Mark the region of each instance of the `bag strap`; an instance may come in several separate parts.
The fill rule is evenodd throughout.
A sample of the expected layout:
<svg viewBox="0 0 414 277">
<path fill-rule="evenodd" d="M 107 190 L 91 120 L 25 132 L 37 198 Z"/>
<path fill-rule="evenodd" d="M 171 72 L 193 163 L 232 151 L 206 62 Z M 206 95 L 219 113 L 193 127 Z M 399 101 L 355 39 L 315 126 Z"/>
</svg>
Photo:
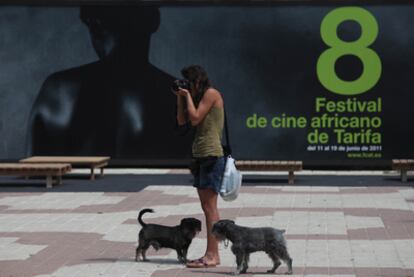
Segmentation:
<svg viewBox="0 0 414 277">
<path fill-rule="evenodd" d="M 223 103 L 224 117 L 224 122 L 225 132 L 226 140 L 226 144 L 227 145 L 223 146 L 226 157 L 227 156 L 232 154 L 232 150 L 230 144 L 229 134 L 228 127 L 227 119 L 226 110 Z"/>
</svg>

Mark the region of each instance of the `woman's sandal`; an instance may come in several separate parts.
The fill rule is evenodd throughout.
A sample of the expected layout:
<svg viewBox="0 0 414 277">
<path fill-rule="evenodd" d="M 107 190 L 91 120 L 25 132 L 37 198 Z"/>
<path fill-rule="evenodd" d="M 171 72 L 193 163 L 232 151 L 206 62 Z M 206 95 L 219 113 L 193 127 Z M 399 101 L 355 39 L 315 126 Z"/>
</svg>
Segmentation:
<svg viewBox="0 0 414 277">
<path fill-rule="evenodd" d="M 186 265 L 187 268 L 204 268 L 215 267 L 220 264 L 218 263 L 210 263 L 210 264 L 203 258 L 199 258 L 201 259 L 189 261 Z"/>
</svg>

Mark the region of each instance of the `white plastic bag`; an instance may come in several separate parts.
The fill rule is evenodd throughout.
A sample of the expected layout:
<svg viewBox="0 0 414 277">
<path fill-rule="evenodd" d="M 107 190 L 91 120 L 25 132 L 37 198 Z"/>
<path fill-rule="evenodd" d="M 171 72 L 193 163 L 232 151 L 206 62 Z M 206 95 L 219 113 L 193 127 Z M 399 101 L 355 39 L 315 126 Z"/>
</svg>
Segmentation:
<svg viewBox="0 0 414 277">
<path fill-rule="evenodd" d="M 224 172 L 221 184 L 220 194 L 223 200 L 228 201 L 232 201 L 236 199 L 239 193 L 242 181 L 242 175 L 240 171 L 236 168 L 235 164 L 235 160 L 229 155 L 226 159 L 226 163 Z"/>
</svg>

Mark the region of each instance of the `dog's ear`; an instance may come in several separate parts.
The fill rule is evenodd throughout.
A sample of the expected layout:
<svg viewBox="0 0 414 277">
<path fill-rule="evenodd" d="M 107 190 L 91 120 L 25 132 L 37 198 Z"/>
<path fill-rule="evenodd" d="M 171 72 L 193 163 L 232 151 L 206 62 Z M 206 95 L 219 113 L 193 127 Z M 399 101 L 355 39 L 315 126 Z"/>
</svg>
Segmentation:
<svg viewBox="0 0 414 277">
<path fill-rule="evenodd" d="M 231 220 L 225 219 L 227 220 L 222 220 L 223 227 L 224 226 L 235 225 L 235 222 L 232 220 Z"/>
<path fill-rule="evenodd" d="M 193 224 L 192 220 L 188 218 L 185 218 L 181 220 L 180 225 L 184 227 L 185 226 L 189 226 Z"/>
<path fill-rule="evenodd" d="M 213 226 L 213 232 L 215 232 L 227 238 L 228 238 L 228 233 L 235 228 L 234 227 L 235 223 L 233 220 L 223 219 L 225 220 L 220 220 L 216 222 Z"/>
<path fill-rule="evenodd" d="M 195 236 L 198 231 L 201 231 L 201 221 L 197 219 L 193 218 L 185 218 L 181 220 L 180 224 L 180 228 L 182 232 L 182 233 L 187 239 L 192 240 Z"/>
<path fill-rule="evenodd" d="M 201 221 L 195 218 L 185 218 L 181 220 L 180 225 L 183 228 L 195 229 L 196 230 L 201 231 Z"/>
</svg>

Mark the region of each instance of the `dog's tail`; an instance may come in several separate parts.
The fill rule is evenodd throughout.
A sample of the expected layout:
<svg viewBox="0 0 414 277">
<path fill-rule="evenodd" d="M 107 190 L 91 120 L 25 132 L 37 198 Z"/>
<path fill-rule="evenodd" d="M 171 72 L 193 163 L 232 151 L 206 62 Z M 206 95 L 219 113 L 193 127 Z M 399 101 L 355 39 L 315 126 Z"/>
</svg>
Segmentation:
<svg viewBox="0 0 414 277">
<path fill-rule="evenodd" d="M 142 221 L 142 217 L 145 213 L 149 212 L 154 213 L 154 210 L 152 209 L 144 209 L 140 211 L 137 219 L 141 226 L 144 227 L 147 225 L 146 223 Z"/>
</svg>

